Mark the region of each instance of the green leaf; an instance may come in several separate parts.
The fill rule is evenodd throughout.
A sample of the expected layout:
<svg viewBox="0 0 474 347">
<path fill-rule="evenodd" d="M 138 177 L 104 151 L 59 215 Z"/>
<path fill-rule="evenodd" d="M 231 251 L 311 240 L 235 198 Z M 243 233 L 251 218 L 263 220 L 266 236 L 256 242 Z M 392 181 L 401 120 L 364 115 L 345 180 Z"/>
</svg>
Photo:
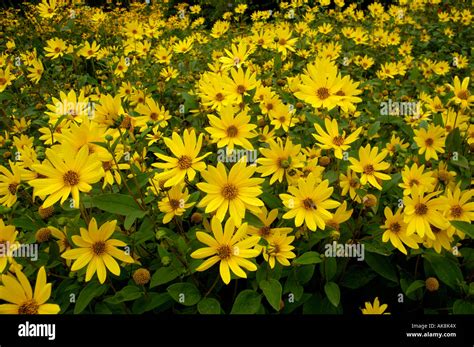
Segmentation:
<svg viewBox="0 0 474 347">
<path fill-rule="evenodd" d="M 253 314 L 257 313 L 260 307 L 261 299 L 261 295 L 257 293 L 257 292 L 253 290 L 248 289 L 240 292 L 234 302 L 231 312 L 231 314 Z"/>
<path fill-rule="evenodd" d="M 461 139 L 462 139 L 459 128 L 456 128 L 450 132 L 446 138 L 445 143 L 446 149 L 450 152 L 461 152 Z"/>
<path fill-rule="evenodd" d="M 100 296 L 105 293 L 108 287 L 97 282 L 91 282 L 84 287 L 84 288 L 80 293 L 74 308 L 74 314 L 78 314 L 82 312 L 94 298 Z"/>
<path fill-rule="evenodd" d="M 320 293 L 316 293 L 309 298 L 303 305 L 303 314 L 342 314 L 342 306 L 335 307 L 327 298 L 322 296 Z"/>
<path fill-rule="evenodd" d="M 280 199 L 279 199 L 273 194 L 267 193 L 265 192 L 261 194 L 260 197 L 264 202 L 269 209 L 271 209 L 280 208 L 282 205 L 282 203 Z"/>
<path fill-rule="evenodd" d="M 164 305 L 172 300 L 168 293 L 159 293 L 149 292 L 146 297 L 144 296 L 140 298 L 134 302 L 132 308 L 132 312 L 136 314 L 141 314 L 155 309 L 159 307 Z"/>
<path fill-rule="evenodd" d="M 468 170 L 470 170 L 469 162 L 468 161 L 464 156 L 458 155 L 458 156 L 457 160 L 451 159 L 450 163 L 455 166 Z"/>
<path fill-rule="evenodd" d="M 433 124 L 439 126 L 444 127 L 443 121 L 441 113 L 435 113 L 433 117 Z"/>
<path fill-rule="evenodd" d="M 457 260 L 453 260 L 445 256 L 436 255 L 432 254 L 425 254 L 426 259 L 428 260 L 437 276 L 441 281 L 450 287 L 455 290 L 459 289 L 459 285 L 463 280 L 463 275 L 459 267 L 460 266 Z"/>
<path fill-rule="evenodd" d="M 144 211 L 136 211 L 127 215 L 124 222 L 124 228 L 127 230 L 129 230 L 132 226 L 136 219 L 143 217 L 146 214 L 142 212 Z"/>
<path fill-rule="evenodd" d="M 271 280 L 264 280 L 259 283 L 261 289 L 268 302 L 276 311 L 280 311 L 280 304 L 282 293 L 282 287 L 279 281 L 278 281 L 274 279 L 269 279 Z"/>
<path fill-rule="evenodd" d="M 144 216 L 146 212 L 140 209 L 138 205 L 131 196 L 122 194 L 102 194 L 92 198 L 92 202 L 94 206 L 104 211 L 111 213 L 118 214 L 123 216 L 127 216 L 132 214 L 137 216 L 138 219 Z"/>
<path fill-rule="evenodd" d="M 303 254 L 294 260 L 293 259 L 293 264 L 304 265 L 321 263 L 322 261 L 321 257 L 320 256 L 317 252 L 311 251 Z"/>
<path fill-rule="evenodd" d="M 295 273 L 293 270 L 289 275 L 285 284 L 284 289 L 284 293 L 290 293 L 294 295 L 294 297 L 295 301 L 299 301 L 302 296 L 304 292 L 304 289 L 302 285 L 298 284 L 296 278 Z"/>
<path fill-rule="evenodd" d="M 188 306 L 192 306 L 198 303 L 201 299 L 201 295 L 198 289 L 194 284 L 188 283 L 176 283 L 166 288 L 171 297 L 177 302 L 183 305 Z"/>
<path fill-rule="evenodd" d="M 365 256 L 365 262 L 377 273 L 385 278 L 390 280 L 394 282 L 398 282 L 397 275 L 394 265 L 390 262 L 389 258 L 381 255 L 368 252 Z"/>
<path fill-rule="evenodd" d="M 456 314 L 470 314 L 470 315 L 474 314 L 474 305 L 472 302 L 460 299 L 459 299 L 454 302 L 453 307 L 453 313 Z"/>
<path fill-rule="evenodd" d="M 470 223 L 462 221 L 450 221 L 451 224 L 458 230 L 470 236 L 470 237 L 474 239 L 474 225 Z"/>
<path fill-rule="evenodd" d="M 185 111 L 186 113 L 190 111 L 188 110 L 199 108 L 199 105 L 195 97 L 187 93 L 182 93 L 181 95 L 185 101 L 184 102 Z"/>
<path fill-rule="evenodd" d="M 281 55 L 282 54 L 278 53 L 274 55 L 274 69 L 275 71 L 279 71 L 281 69 L 282 63 Z"/>
<path fill-rule="evenodd" d="M 424 287 L 425 285 L 425 281 L 419 280 L 417 280 L 410 284 L 406 290 L 405 294 L 408 296 L 409 295 L 413 292 L 420 288 Z"/>
<path fill-rule="evenodd" d="M 312 279 L 315 268 L 315 265 L 303 265 L 303 266 L 296 268 L 295 267 L 296 274 L 296 278 L 299 284 L 304 284 L 308 282 Z"/>
<path fill-rule="evenodd" d="M 179 276 L 179 273 L 174 269 L 170 267 L 161 267 L 153 274 L 151 279 L 150 288 L 154 288 L 155 287 L 169 282 L 173 280 Z"/>
<path fill-rule="evenodd" d="M 332 170 L 328 170 L 330 171 L 325 172 L 323 176 L 323 178 L 328 180 L 330 184 L 334 183 L 339 177 L 339 175 L 334 171 Z"/>
<path fill-rule="evenodd" d="M 336 307 L 339 305 L 340 299 L 340 291 L 339 286 L 335 283 L 333 282 L 329 282 L 325 284 L 324 289 L 325 292 L 327 297 L 332 304 L 332 305 Z"/>
<path fill-rule="evenodd" d="M 341 286 L 351 289 L 357 289 L 369 283 L 372 279 L 376 277 L 376 274 L 369 268 L 356 265 L 347 269 L 340 283 Z"/>
<path fill-rule="evenodd" d="M 204 298 L 198 303 L 197 308 L 199 313 L 202 314 L 220 314 L 221 312 L 221 307 L 219 301 L 213 298 Z"/>
<path fill-rule="evenodd" d="M 252 213 L 248 212 L 246 212 L 245 217 L 245 221 L 249 223 L 249 225 L 251 225 L 258 228 L 263 227 L 263 224 L 261 220 L 256 216 Z"/>
<path fill-rule="evenodd" d="M 376 121 L 369 127 L 368 132 L 368 137 L 372 137 L 372 136 L 376 135 L 380 128 L 380 121 Z"/>
<path fill-rule="evenodd" d="M 155 237 L 155 233 L 154 226 L 152 221 L 149 217 L 145 217 L 142 222 L 139 229 L 131 235 L 132 240 L 135 245 L 139 245 L 145 242 L 146 241 L 153 239 Z"/>
<path fill-rule="evenodd" d="M 130 285 L 123 288 L 123 289 L 119 291 L 113 296 L 106 298 L 104 301 L 111 304 L 119 304 L 119 303 L 133 300 L 137 299 L 143 295 L 143 294 L 139 288 L 135 286 Z"/>
<path fill-rule="evenodd" d="M 335 258 L 333 257 L 326 257 L 323 264 L 324 272 L 324 274 L 326 281 L 330 281 L 335 275 L 337 271 L 337 262 Z"/>
<path fill-rule="evenodd" d="M 390 180 L 383 181 L 382 186 L 382 191 L 384 192 L 388 191 L 397 186 L 399 182 L 401 179 L 401 173 L 397 173 L 392 175 Z"/>
</svg>

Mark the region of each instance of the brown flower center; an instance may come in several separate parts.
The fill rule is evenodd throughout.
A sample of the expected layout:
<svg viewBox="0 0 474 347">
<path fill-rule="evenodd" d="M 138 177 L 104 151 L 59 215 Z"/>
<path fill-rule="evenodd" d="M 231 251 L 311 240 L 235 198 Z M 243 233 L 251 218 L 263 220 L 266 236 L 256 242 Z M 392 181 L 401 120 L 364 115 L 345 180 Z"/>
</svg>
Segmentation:
<svg viewBox="0 0 474 347">
<path fill-rule="evenodd" d="M 224 99 L 224 95 L 223 94 L 219 92 L 220 93 L 217 93 L 215 97 L 217 101 L 222 101 Z"/>
<path fill-rule="evenodd" d="M 103 255 L 106 251 L 106 246 L 105 242 L 101 241 L 97 241 L 99 242 L 95 242 L 92 246 L 92 250 L 93 252 L 96 256 L 100 256 Z"/>
<path fill-rule="evenodd" d="M 176 199 L 170 199 L 169 202 L 170 205 L 173 210 L 175 210 L 179 208 L 180 206 L 180 201 Z"/>
<path fill-rule="evenodd" d="M 425 141 L 426 146 L 432 146 L 434 142 L 435 141 L 431 138 L 427 138 Z"/>
<path fill-rule="evenodd" d="M 344 144 L 344 142 L 345 138 L 339 135 L 337 136 L 335 136 L 332 141 L 334 145 L 340 146 Z"/>
<path fill-rule="evenodd" d="M 232 125 L 227 128 L 226 132 L 229 137 L 236 137 L 238 133 L 238 128 L 236 126 Z"/>
<path fill-rule="evenodd" d="M 463 211 L 462 207 L 459 205 L 454 205 L 456 206 L 452 206 L 450 210 L 452 217 L 457 218 L 458 218 L 462 215 Z"/>
<path fill-rule="evenodd" d="M 330 90 L 324 87 L 320 87 L 316 92 L 318 98 L 323 100 L 328 98 L 330 96 L 329 91 Z"/>
<path fill-rule="evenodd" d="M 77 185 L 79 182 L 79 176 L 77 172 L 70 170 L 66 172 L 63 177 L 63 180 L 66 185 L 73 186 Z"/>
<path fill-rule="evenodd" d="M 265 237 L 270 235 L 271 233 L 271 228 L 268 226 L 263 226 L 263 227 L 259 229 L 259 234 L 261 237 Z"/>
<path fill-rule="evenodd" d="M 62 50 L 58 47 L 56 47 L 55 50 L 56 53 L 58 53 Z"/>
<path fill-rule="evenodd" d="M 180 170 L 185 170 L 191 167 L 192 165 L 192 160 L 189 156 L 183 155 L 178 160 L 178 166 Z"/>
<path fill-rule="evenodd" d="M 0 85 L 5 85 L 7 81 L 5 78 L 1 77 L 0 78 Z"/>
<path fill-rule="evenodd" d="M 156 121 L 157 120 L 159 116 L 156 112 L 152 112 L 151 114 L 150 112 L 150 118 L 154 121 Z"/>
<path fill-rule="evenodd" d="M 412 187 L 414 185 L 419 185 L 419 181 L 416 179 L 411 179 L 409 182 L 409 186 Z"/>
<path fill-rule="evenodd" d="M 108 171 L 112 168 L 112 164 L 113 165 L 111 161 L 107 161 L 109 162 L 104 162 L 103 161 L 102 166 L 104 170 L 104 171 Z"/>
<path fill-rule="evenodd" d="M 237 92 L 240 94 L 244 94 L 246 90 L 246 87 L 243 85 L 238 85 L 237 88 Z"/>
<path fill-rule="evenodd" d="M 395 223 L 391 223 L 389 228 L 391 232 L 398 233 L 401 229 L 401 225 L 397 222 L 393 222 Z"/>
<path fill-rule="evenodd" d="M 234 184 L 228 183 L 222 188 L 222 189 L 221 193 L 224 198 L 228 200 L 230 200 L 235 199 L 238 195 L 238 189 Z"/>
<path fill-rule="evenodd" d="M 468 91 L 466 90 L 462 90 L 458 92 L 457 96 L 459 99 L 466 100 L 468 99 Z"/>
<path fill-rule="evenodd" d="M 65 238 L 61 240 L 62 244 L 66 250 L 67 249 L 70 248 L 70 245 L 67 239 L 68 238 Z"/>
<path fill-rule="evenodd" d="M 39 305 L 37 303 L 34 299 L 31 299 L 21 304 L 18 309 L 18 314 L 23 314 L 21 315 L 30 314 L 38 314 Z"/>
<path fill-rule="evenodd" d="M 232 251 L 230 247 L 227 245 L 221 245 L 217 250 L 217 256 L 222 260 L 230 258 L 231 254 L 232 256 Z"/>
<path fill-rule="evenodd" d="M 17 183 L 12 183 L 8 185 L 8 191 L 11 193 L 9 194 L 15 195 L 17 191 L 17 188 L 19 184 Z"/>
<path fill-rule="evenodd" d="M 418 215 L 424 215 L 428 212 L 428 208 L 425 204 L 421 203 L 418 203 L 415 207 L 415 213 Z"/>
<path fill-rule="evenodd" d="M 351 187 L 353 187 L 354 188 L 358 186 L 358 182 L 356 180 L 352 179 L 349 181 L 350 188 Z"/>
<path fill-rule="evenodd" d="M 372 175 L 375 170 L 374 169 L 373 165 L 369 164 L 369 165 L 364 166 L 363 170 L 366 175 Z"/>
<path fill-rule="evenodd" d="M 279 252 L 280 254 L 280 246 L 278 245 L 273 245 L 269 247 L 269 253 L 273 255 L 278 255 Z"/>
<path fill-rule="evenodd" d="M 303 206 L 306 210 L 317 209 L 317 207 L 311 198 L 307 198 L 303 200 Z"/>
</svg>

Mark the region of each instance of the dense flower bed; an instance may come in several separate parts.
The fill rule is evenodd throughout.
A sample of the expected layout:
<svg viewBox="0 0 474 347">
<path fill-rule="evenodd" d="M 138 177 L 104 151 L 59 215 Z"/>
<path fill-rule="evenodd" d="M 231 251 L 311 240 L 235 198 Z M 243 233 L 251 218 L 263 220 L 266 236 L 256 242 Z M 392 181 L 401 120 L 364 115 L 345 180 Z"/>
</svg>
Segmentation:
<svg viewBox="0 0 474 347">
<path fill-rule="evenodd" d="M 388 7 L 376 2 L 363 9 L 342 0 L 322 0 L 310 6 L 306 1 L 281 2 L 276 10 L 251 12 L 246 4 L 233 5 L 214 23 L 202 15 L 201 5 L 136 3 L 125 9 L 113 3 L 103 8 L 89 8 L 78 1 L 44 0 L 36 5 L 26 3 L 1 13 L 0 62 L 0 313 L 141 313 L 148 312 L 215 313 L 392 313 L 396 312 L 473 313 L 474 277 L 472 174 L 474 143 L 472 77 L 472 7 L 470 1 L 402 0 Z"/>
</svg>

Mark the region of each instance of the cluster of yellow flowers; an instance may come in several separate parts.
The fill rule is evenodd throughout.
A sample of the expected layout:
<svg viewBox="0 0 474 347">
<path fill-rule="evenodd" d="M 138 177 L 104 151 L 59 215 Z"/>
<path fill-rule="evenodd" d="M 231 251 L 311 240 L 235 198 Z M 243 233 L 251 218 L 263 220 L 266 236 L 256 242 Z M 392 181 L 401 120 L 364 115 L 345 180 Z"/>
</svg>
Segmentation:
<svg viewBox="0 0 474 347">
<path fill-rule="evenodd" d="M 167 1 L 150 4 L 136 2 L 127 10 L 115 4 L 106 9 L 85 7 L 80 1 L 46 0 L 30 6 L 23 20 L 6 11 L 0 22 L 6 28 L 0 39 L 0 155 L 0 244 L 47 243 L 42 261 L 56 253 L 55 267 L 31 264 L 10 256 L 0 257 L 0 299 L 9 303 L 0 305 L 0 313 L 59 313 L 60 306 L 46 303 L 51 293 L 51 284 L 46 284 L 46 273 L 76 277 L 78 281 L 106 283 L 108 273 L 126 284 L 125 271 L 164 269 L 171 262 L 177 269 L 167 281 L 207 270 L 219 263 L 219 276 L 226 285 L 234 278 L 256 278 L 251 272 L 266 271 L 277 280 L 296 277 L 297 267 L 325 263 L 324 244 L 336 240 L 367 246 L 370 252 L 387 256 L 399 251 L 409 258 L 425 253 L 461 256 L 474 234 L 470 225 L 474 218 L 472 167 L 474 147 L 474 128 L 471 111 L 474 101 L 469 85 L 472 65 L 465 40 L 472 32 L 472 12 L 464 2 L 444 8 L 439 0 L 401 0 L 389 7 L 375 1 L 364 10 L 342 0 L 320 0 L 313 7 L 305 0 L 280 2 L 276 10 L 250 12 L 247 4 L 240 4 L 211 24 L 203 6 L 178 3 L 169 11 Z M 383 313 L 388 305 L 367 303 L 363 313 Z M 25 273 L 38 272 L 34 295 Z M 340 300 L 325 292 L 333 305 L 340 308 Z M 317 260 L 305 260 L 316 253 Z"/>
</svg>

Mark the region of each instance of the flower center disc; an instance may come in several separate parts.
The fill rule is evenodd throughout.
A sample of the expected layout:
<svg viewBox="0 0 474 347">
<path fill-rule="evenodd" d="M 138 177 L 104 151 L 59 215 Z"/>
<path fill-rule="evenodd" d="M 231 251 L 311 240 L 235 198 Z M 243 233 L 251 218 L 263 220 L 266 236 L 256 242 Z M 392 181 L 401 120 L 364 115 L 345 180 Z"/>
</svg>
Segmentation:
<svg viewBox="0 0 474 347">
<path fill-rule="evenodd" d="M 64 183 L 70 186 L 74 186 L 78 184 L 79 182 L 79 175 L 74 171 L 70 170 L 66 172 L 63 177 Z"/>
<path fill-rule="evenodd" d="M 95 242 L 92 246 L 92 250 L 95 255 L 100 256 L 105 253 L 106 247 L 106 246 L 105 242 L 101 241 L 97 241 L 99 242 Z"/>
<path fill-rule="evenodd" d="M 18 314 L 38 314 L 38 310 L 39 306 L 36 302 L 36 301 L 32 299 L 23 303 L 18 309 Z"/>
<path fill-rule="evenodd" d="M 185 170 L 191 167 L 192 165 L 192 160 L 189 156 L 183 155 L 178 160 L 178 166 L 181 170 Z"/>
<path fill-rule="evenodd" d="M 418 215 L 425 215 L 427 213 L 428 209 L 428 208 L 425 204 L 419 203 L 415 206 L 415 213 Z"/>
<path fill-rule="evenodd" d="M 222 189 L 222 191 L 221 192 L 223 197 L 228 200 L 231 200 L 237 197 L 238 193 L 238 190 L 236 186 L 232 184 L 226 184 Z"/>
</svg>

